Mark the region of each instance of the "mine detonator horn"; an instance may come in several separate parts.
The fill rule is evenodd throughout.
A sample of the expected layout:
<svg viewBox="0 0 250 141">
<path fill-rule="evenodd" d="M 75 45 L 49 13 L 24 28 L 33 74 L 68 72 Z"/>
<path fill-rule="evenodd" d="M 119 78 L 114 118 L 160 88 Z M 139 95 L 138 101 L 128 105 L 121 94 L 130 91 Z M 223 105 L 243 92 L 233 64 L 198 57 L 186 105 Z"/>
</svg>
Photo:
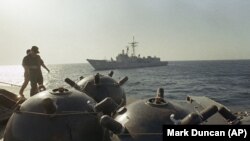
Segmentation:
<svg viewBox="0 0 250 141">
<path fill-rule="evenodd" d="M 128 79 L 128 77 L 126 76 L 118 82 L 119 87 L 120 86 L 124 84 Z"/>
<path fill-rule="evenodd" d="M 125 131 L 125 128 L 118 122 L 114 120 L 114 119 L 107 115 L 103 115 L 100 120 L 100 124 L 104 127 L 116 134 L 117 134 L 121 133 Z"/>
<path fill-rule="evenodd" d="M 108 76 L 112 77 L 114 73 L 112 70 L 111 70 L 108 75 Z"/>
<path fill-rule="evenodd" d="M 228 109 L 223 106 L 218 108 L 218 112 L 227 120 L 233 122 L 231 121 L 236 121 L 237 117 L 231 113 Z"/>
<path fill-rule="evenodd" d="M 97 85 L 100 83 L 100 74 L 98 72 L 94 77 L 94 84 Z"/>
<path fill-rule="evenodd" d="M 103 114 L 110 115 L 116 111 L 118 107 L 118 105 L 112 98 L 108 97 L 104 99 L 95 105 L 95 110 L 98 112 L 103 112 Z"/>
<path fill-rule="evenodd" d="M 199 124 L 203 122 L 213 115 L 218 111 L 218 107 L 214 105 L 211 106 L 203 110 L 199 113 L 195 113 L 195 112 L 189 114 L 181 120 L 180 119 L 180 123 L 178 124 L 183 125 L 194 125 Z"/>
<path fill-rule="evenodd" d="M 164 98 L 164 89 L 162 88 L 158 88 L 157 91 L 157 97 Z"/>
<path fill-rule="evenodd" d="M 81 90 L 80 86 L 79 86 L 73 81 L 69 78 L 67 78 L 66 77 L 65 82 L 71 86 L 72 87 L 73 87 L 78 90 Z"/>
</svg>

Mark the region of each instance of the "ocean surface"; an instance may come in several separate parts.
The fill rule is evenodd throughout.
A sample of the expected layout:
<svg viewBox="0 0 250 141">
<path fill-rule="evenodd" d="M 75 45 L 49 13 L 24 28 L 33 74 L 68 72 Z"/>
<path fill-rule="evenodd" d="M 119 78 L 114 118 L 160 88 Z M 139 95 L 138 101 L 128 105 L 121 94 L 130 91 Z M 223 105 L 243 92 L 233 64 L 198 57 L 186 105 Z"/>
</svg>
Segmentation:
<svg viewBox="0 0 250 141">
<path fill-rule="evenodd" d="M 164 88 L 165 94 L 165 98 L 181 100 L 185 100 L 187 95 L 202 96 L 206 96 L 216 101 L 221 103 L 230 108 L 241 111 L 250 111 L 250 60 L 236 60 L 234 61 L 179 61 L 169 62 L 168 66 L 146 68 L 114 70 L 113 78 L 117 80 L 121 79 L 125 76 L 128 76 L 128 80 L 123 86 L 124 89 L 129 100 L 134 101 L 132 100 L 142 99 L 155 96 L 156 90 L 161 87 Z M 105 71 L 96 71 L 88 64 L 61 64 L 57 65 L 48 65 L 48 68 L 52 71 L 49 73 L 43 70 L 45 86 L 49 89 L 57 88 L 62 86 L 68 88 L 70 87 L 63 81 L 67 77 L 77 82 L 80 76 L 86 77 L 84 76 L 92 75 L 99 73 L 106 75 L 109 73 L 109 70 Z M 0 66 L 0 87 L 2 82 L 18 85 L 21 85 L 23 80 L 23 67 L 19 65 L 17 66 Z M 27 93 L 25 97 L 29 97 Z"/>
</svg>

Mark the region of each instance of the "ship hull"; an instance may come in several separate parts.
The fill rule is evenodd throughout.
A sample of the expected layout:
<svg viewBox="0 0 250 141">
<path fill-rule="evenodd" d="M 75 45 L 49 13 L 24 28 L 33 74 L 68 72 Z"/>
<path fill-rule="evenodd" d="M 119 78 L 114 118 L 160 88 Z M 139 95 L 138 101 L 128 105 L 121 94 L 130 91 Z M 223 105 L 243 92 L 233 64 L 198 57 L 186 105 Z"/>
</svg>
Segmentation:
<svg viewBox="0 0 250 141">
<path fill-rule="evenodd" d="M 165 66 L 169 63 L 167 61 L 151 62 L 121 62 L 113 61 L 101 60 L 87 59 L 87 60 L 95 70 L 102 70 L 119 69 L 127 69 L 136 68 L 153 67 L 161 66 Z"/>
</svg>

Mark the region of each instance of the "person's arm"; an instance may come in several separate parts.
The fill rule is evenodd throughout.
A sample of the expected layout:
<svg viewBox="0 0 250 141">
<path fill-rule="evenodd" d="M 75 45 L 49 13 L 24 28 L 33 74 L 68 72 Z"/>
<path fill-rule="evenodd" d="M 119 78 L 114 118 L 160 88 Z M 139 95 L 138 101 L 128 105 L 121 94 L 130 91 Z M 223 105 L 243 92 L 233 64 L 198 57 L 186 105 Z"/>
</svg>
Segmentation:
<svg viewBox="0 0 250 141">
<path fill-rule="evenodd" d="M 25 76 L 29 74 L 29 67 L 27 59 L 27 57 L 25 57 L 22 62 L 22 65 L 24 69 Z"/>
<path fill-rule="evenodd" d="M 29 67 L 27 65 L 23 65 L 24 70 L 25 74 L 25 76 L 28 76 L 29 74 Z"/>
<path fill-rule="evenodd" d="M 48 72 L 49 74 L 50 70 L 45 66 L 44 62 L 43 64 L 41 64 L 43 68 L 45 68 Z"/>
<path fill-rule="evenodd" d="M 41 66 L 47 70 L 49 74 L 50 71 L 44 63 L 42 59 L 41 60 Z"/>
</svg>

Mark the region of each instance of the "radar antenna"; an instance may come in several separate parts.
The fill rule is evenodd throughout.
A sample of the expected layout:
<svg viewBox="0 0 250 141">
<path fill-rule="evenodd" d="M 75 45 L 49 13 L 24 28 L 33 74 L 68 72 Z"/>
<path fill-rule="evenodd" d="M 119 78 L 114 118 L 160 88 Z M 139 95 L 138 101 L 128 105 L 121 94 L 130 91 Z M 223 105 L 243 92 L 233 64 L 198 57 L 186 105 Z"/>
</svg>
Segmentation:
<svg viewBox="0 0 250 141">
<path fill-rule="evenodd" d="M 135 47 L 137 46 L 138 42 L 135 42 L 134 37 L 133 35 L 133 42 L 129 43 L 130 45 L 131 43 L 132 50 L 133 48 L 132 56 L 136 56 L 135 51 Z"/>
</svg>

